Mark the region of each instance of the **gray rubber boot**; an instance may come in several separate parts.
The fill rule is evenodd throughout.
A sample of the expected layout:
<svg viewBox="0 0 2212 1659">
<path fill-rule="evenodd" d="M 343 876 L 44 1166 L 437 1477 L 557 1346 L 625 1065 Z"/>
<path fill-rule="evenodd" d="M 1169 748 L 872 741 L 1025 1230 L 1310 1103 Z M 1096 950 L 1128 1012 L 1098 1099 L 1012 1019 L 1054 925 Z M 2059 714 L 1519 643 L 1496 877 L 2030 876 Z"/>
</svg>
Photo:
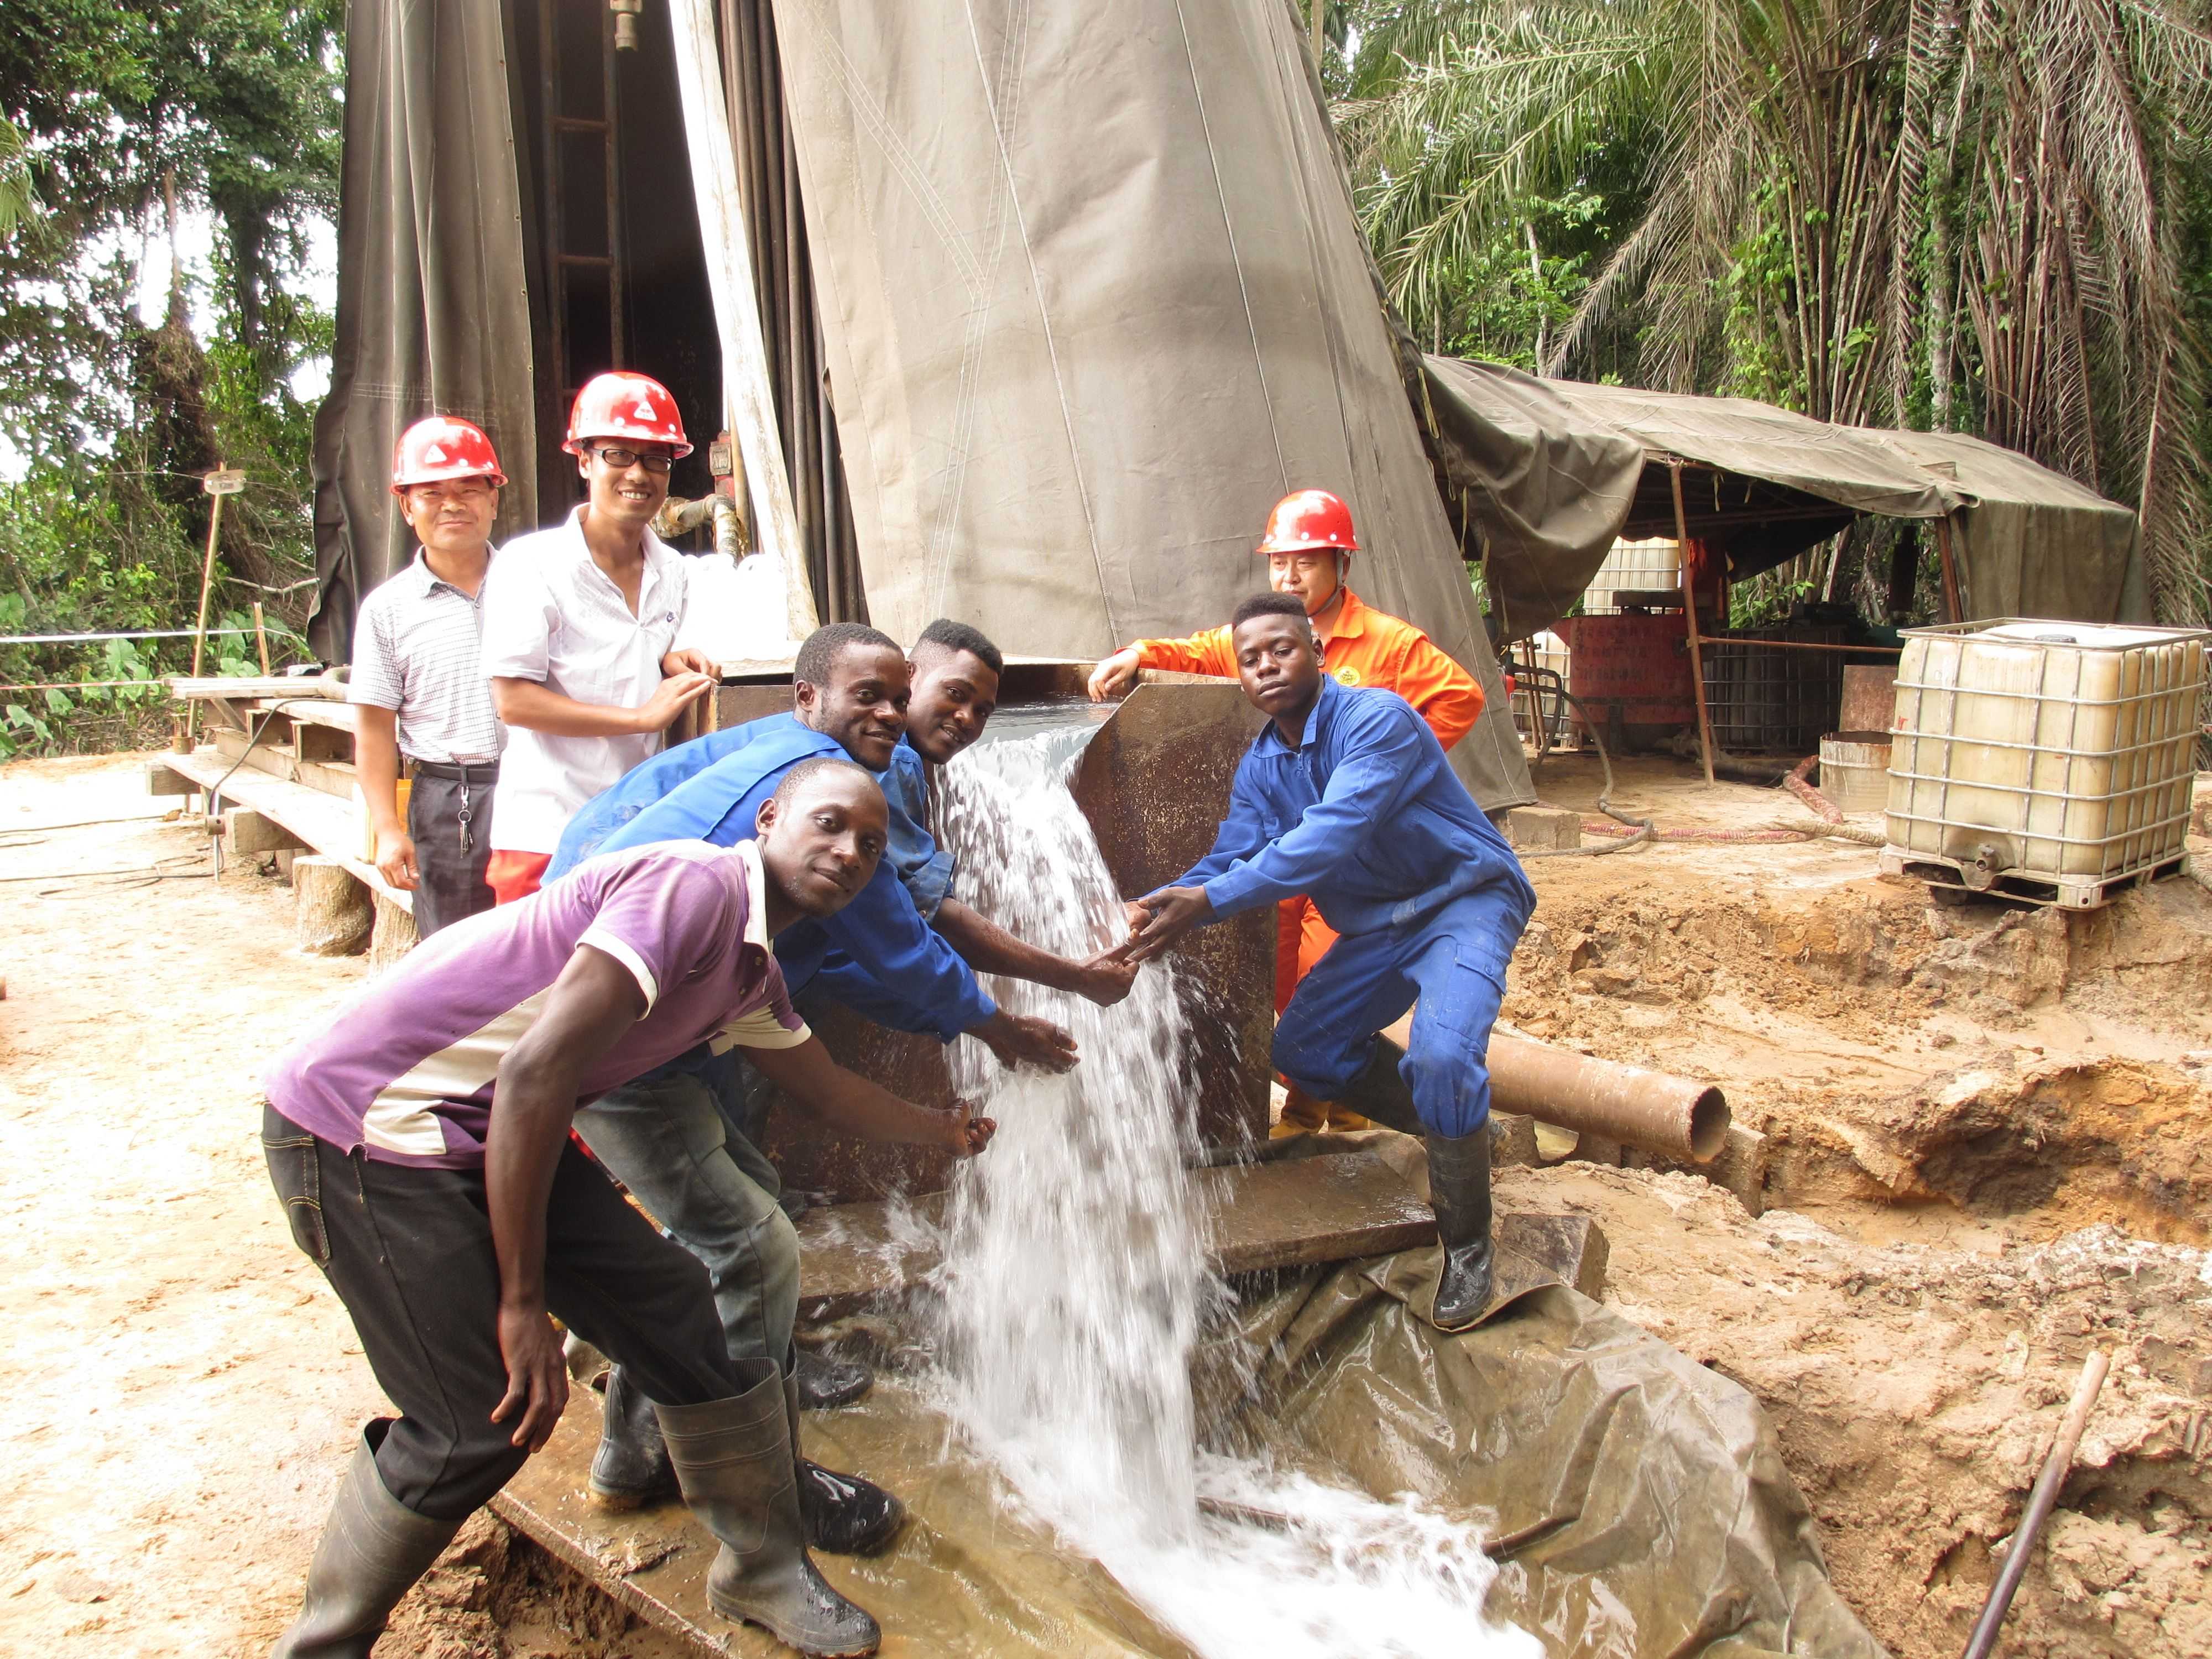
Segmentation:
<svg viewBox="0 0 2212 1659">
<path fill-rule="evenodd" d="M 1440 1329 L 1453 1331 L 1470 1327 L 1486 1311 L 1492 1287 L 1492 1133 L 1487 1121 L 1473 1133 L 1455 1139 L 1432 1133 L 1425 1137 L 1431 1200 L 1443 1254 L 1431 1321 Z"/>
<path fill-rule="evenodd" d="M 806 1552 L 785 1382 L 781 1368 L 768 1360 L 738 1361 L 745 1391 L 731 1398 L 699 1405 L 655 1407 L 683 1494 L 695 1514 L 721 1545 L 707 1581 L 709 1602 L 722 1617 L 761 1625 L 784 1644 L 819 1659 L 874 1654 L 881 1639 L 877 1621 L 823 1581 Z"/>
<path fill-rule="evenodd" d="M 594 1502 L 603 1509 L 617 1511 L 635 1510 L 676 1499 L 680 1492 L 652 1402 L 639 1393 L 619 1366 L 611 1368 L 605 1375 L 602 1434 L 590 1471 L 588 1486 Z"/>
<path fill-rule="evenodd" d="M 310 1565 L 301 1613 L 271 1649 L 271 1659 L 365 1659 L 386 1626 L 391 1611 L 453 1538 L 463 1523 L 430 1519 L 404 1507 L 386 1491 L 376 1469 L 374 1450 L 389 1424 L 380 1421 L 368 1425 L 350 1462 Z"/>
<path fill-rule="evenodd" d="M 873 1383 L 872 1373 L 866 1367 L 802 1348 L 797 1349 L 793 1373 L 798 1383 L 801 1407 L 810 1410 L 832 1409 L 851 1404 L 866 1395 Z"/>
<path fill-rule="evenodd" d="M 785 1379 L 787 1416 L 796 1464 L 800 1506 L 809 1545 L 830 1553 L 843 1554 L 873 1554 L 888 1547 L 902 1527 L 906 1514 L 902 1503 L 887 1491 L 860 1477 L 831 1471 L 799 1455 L 801 1391 L 795 1378 Z"/>
</svg>

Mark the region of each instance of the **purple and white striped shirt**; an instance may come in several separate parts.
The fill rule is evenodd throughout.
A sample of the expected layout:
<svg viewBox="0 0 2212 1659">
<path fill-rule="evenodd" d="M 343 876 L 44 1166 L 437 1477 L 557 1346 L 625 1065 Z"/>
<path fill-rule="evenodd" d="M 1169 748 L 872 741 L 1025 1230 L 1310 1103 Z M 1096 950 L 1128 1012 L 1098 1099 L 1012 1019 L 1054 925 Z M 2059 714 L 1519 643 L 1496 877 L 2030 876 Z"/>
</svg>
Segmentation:
<svg viewBox="0 0 2212 1659">
<path fill-rule="evenodd" d="M 348 1152 L 362 1147 L 371 1159 L 433 1168 L 481 1168 L 500 1060 L 538 1017 L 551 986 L 580 945 L 610 954 L 637 980 L 647 1010 L 583 1078 L 580 1104 L 638 1077 L 700 1043 L 770 1048 L 798 1046 L 811 1035 L 793 1007 L 765 928 L 763 871 L 754 842 L 725 848 L 694 842 L 654 843 L 593 860 L 521 902 L 495 908 L 441 930 L 375 981 L 326 1028 L 274 1060 L 262 1078 L 268 1103 L 290 1121 Z"/>
</svg>

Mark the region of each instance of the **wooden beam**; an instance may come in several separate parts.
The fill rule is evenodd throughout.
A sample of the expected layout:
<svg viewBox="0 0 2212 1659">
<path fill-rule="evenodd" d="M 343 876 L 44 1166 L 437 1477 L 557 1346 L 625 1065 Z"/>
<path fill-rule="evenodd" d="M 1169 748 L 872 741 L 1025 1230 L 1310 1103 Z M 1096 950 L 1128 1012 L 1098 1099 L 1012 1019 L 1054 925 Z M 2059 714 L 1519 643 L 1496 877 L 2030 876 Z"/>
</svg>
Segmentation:
<svg viewBox="0 0 2212 1659">
<path fill-rule="evenodd" d="M 309 844 L 278 823 L 250 808 L 233 808 L 222 813 L 225 856 L 229 857 L 308 848 Z"/>
<path fill-rule="evenodd" d="M 218 787 L 222 799 L 246 807 L 278 823 L 299 839 L 299 843 L 342 862 L 354 875 L 399 908 L 411 912 L 411 894 L 390 887 L 374 865 L 362 857 L 362 817 L 355 803 L 313 787 L 243 767 L 233 769 L 234 763 L 210 748 L 164 757 L 164 763 L 207 789 Z"/>
</svg>

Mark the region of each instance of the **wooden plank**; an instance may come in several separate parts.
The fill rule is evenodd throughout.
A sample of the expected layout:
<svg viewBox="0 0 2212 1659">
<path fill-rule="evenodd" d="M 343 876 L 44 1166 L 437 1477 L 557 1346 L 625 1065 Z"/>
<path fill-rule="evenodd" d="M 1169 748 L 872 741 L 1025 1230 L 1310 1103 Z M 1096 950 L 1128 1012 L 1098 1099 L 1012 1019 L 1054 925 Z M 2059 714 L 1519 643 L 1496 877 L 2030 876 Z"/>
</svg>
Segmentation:
<svg viewBox="0 0 2212 1659">
<path fill-rule="evenodd" d="M 199 786 L 164 761 L 156 759 L 145 762 L 145 770 L 149 794 L 159 797 L 188 796 L 196 792 Z"/>
<path fill-rule="evenodd" d="M 250 808 L 232 808 L 222 814 L 225 855 L 234 858 L 264 853 L 291 851 L 305 848 L 308 844 L 276 821 Z"/>
<path fill-rule="evenodd" d="M 284 714 L 296 724 L 331 729 L 350 736 L 356 732 L 355 705 L 342 702 L 321 701 L 285 704 Z M 256 708 L 271 707 L 276 700 L 270 699 L 257 703 Z"/>
<path fill-rule="evenodd" d="M 344 699 L 345 684 L 325 674 L 312 676 L 167 677 L 164 680 L 178 700 L 218 696 L 234 700 L 267 697 Z"/>
<path fill-rule="evenodd" d="M 1365 1148 L 1348 1152 L 1200 1170 L 1191 1177 L 1200 1201 L 1208 1206 L 1215 1271 L 1235 1274 L 1381 1255 L 1434 1242 L 1436 1227 L 1429 1207 L 1380 1157 Z M 811 1209 L 798 1223 L 801 1250 L 800 1310 L 809 1321 L 842 1316 L 921 1279 L 937 1264 L 945 1196 L 938 1193 L 901 1205 L 865 1204 Z M 1497 1224 L 1500 1300 L 1540 1283 L 1565 1283 L 1594 1297 L 1602 1293 L 1606 1250 L 1601 1232 L 1581 1218 L 1501 1212 Z M 1520 1258 L 1508 1273 L 1504 1256 Z"/>
<path fill-rule="evenodd" d="M 362 834 L 359 814 L 351 801 L 244 767 L 232 771 L 233 763 L 210 748 L 167 757 L 166 764 L 195 781 L 204 790 L 220 784 L 222 799 L 251 809 L 283 826 L 312 849 L 339 861 L 373 890 L 411 914 L 411 895 L 391 887 L 374 866 L 358 856 Z"/>
<path fill-rule="evenodd" d="M 301 758 L 291 744 L 273 742 L 267 738 L 250 744 L 246 733 L 234 732 L 211 732 L 216 751 L 230 761 L 243 761 L 245 766 L 352 802 L 356 781 L 356 771 L 349 761 L 325 761 Z"/>
</svg>

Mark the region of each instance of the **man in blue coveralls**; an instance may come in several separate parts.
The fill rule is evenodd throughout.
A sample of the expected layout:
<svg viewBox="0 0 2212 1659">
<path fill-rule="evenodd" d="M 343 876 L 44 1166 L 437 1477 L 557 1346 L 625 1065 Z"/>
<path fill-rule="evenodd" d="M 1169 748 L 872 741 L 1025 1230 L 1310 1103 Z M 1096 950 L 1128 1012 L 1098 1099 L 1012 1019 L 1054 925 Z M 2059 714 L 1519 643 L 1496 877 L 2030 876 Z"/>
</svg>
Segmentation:
<svg viewBox="0 0 2212 1659">
<path fill-rule="evenodd" d="M 1382 689 L 1346 689 L 1328 675 L 1301 600 L 1268 592 L 1245 600 L 1233 614 L 1232 636 L 1240 680 L 1250 701 L 1270 717 L 1238 766 L 1227 817 L 1208 855 L 1177 880 L 1129 905 L 1132 962 L 1155 957 L 1189 930 L 1298 894 L 1309 895 L 1338 939 L 1302 981 L 1278 1022 L 1272 1053 L 1274 1067 L 1310 1095 L 1387 1122 L 1403 1121 L 1402 1094 L 1387 1072 L 1395 1051 L 1376 1035 L 1413 1005 L 1410 1048 L 1397 1067 L 1426 1139 L 1431 1199 L 1444 1254 L 1431 1318 L 1443 1330 L 1465 1328 L 1487 1310 L 1492 1276 L 1488 1039 L 1502 1001 L 1507 964 L 1536 902 L 1519 862 L 1452 772 L 1435 736 L 1404 698 Z"/>
<path fill-rule="evenodd" d="M 796 710 L 695 740 L 644 762 L 571 819 L 547 873 L 550 883 L 594 854 L 676 839 L 734 845 L 786 772 L 815 755 L 849 758 L 869 770 L 884 787 L 892 825 L 877 872 L 828 928 L 802 923 L 775 937 L 775 956 L 793 995 L 812 984 L 881 1022 L 951 1040 L 964 1032 L 987 1043 L 1003 1062 L 1065 1069 L 1076 1060 L 1073 1041 L 1056 1024 L 1000 1010 L 975 981 L 975 973 L 923 912 L 948 910 L 951 866 L 913 815 L 926 809 L 926 783 L 908 734 L 911 667 L 896 643 L 871 628 L 841 623 L 819 629 L 803 644 L 794 665 Z M 759 1130 L 724 1109 L 739 1095 L 733 1056 L 695 1051 L 580 1111 L 574 1127 L 593 1156 L 708 1267 L 732 1356 L 795 1366 L 802 1404 L 817 1408 L 858 1398 L 871 1381 L 865 1368 L 799 1361 L 791 1343 L 798 1299 L 797 1232 L 780 1203 L 781 1180 L 754 1140 Z M 926 738 L 947 758 L 980 733 L 996 697 L 996 652 L 978 633 L 947 623 L 933 625 L 916 651 L 932 681 Z M 650 1409 L 617 1370 L 607 1376 L 603 1436 L 589 1484 L 606 1507 L 634 1508 L 672 1493 L 670 1472 Z M 1069 963 L 990 928 L 1006 947 L 976 965 L 1018 975 L 1035 956 L 1103 1001 L 1127 994 L 1134 965 Z M 830 1477 L 801 1462 L 802 1489 Z M 929 633 L 957 635 L 956 648 L 930 642 Z"/>
</svg>

